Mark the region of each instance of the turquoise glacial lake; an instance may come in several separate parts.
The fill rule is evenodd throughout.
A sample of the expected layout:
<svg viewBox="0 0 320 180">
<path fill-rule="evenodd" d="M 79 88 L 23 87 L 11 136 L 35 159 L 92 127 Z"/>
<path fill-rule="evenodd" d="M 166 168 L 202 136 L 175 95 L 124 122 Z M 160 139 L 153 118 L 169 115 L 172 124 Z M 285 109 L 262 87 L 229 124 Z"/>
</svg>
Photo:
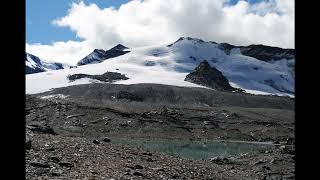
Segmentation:
<svg viewBox="0 0 320 180">
<path fill-rule="evenodd" d="M 208 141 L 201 141 L 181 140 L 155 139 L 151 140 L 141 139 L 113 139 L 112 142 L 115 143 L 123 144 L 140 147 L 147 150 L 164 152 L 165 153 L 191 159 L 209 159 L 213 157 L 224 157 L 235 156 L 246 153 L 258 150 L 258 151 L 262 150 L 264 151 L 270 149 L 274 144 L 270 143 L 243 141 L 217 141 L 219 140 L 213 141 L 214 140 Z"/>
</svg>

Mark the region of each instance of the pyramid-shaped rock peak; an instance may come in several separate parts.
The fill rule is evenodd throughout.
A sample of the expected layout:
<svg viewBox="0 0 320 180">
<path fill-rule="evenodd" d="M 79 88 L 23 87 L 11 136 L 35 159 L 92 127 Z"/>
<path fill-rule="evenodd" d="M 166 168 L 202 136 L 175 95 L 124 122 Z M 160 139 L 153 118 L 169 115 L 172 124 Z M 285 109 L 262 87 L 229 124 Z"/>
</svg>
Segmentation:
<svg viewBox="0 0 320 180">
<path fill-rule="evenodd" d="M 211 67 L 208 61 L 204 60 L 196 67 L 194 72 L 192 72 L 186 76 L 185 81 L 204 86 L 214 89 L 222 91 L 233 91 L 238 89 L 231 87 L 228 80 L 219 70 L 214 67 Z"/>
</svg>

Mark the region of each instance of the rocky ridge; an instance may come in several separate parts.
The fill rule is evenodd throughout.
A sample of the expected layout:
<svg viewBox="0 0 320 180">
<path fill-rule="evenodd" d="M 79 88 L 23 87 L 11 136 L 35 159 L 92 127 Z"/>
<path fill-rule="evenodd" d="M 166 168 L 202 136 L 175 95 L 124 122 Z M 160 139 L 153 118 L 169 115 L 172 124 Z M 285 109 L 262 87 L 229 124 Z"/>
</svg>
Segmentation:
<svg viewBox="0 0 320 180">
<path fill-rule="evenodd" d="M 94 51 L 87 56 L 80 60 L 77 64 L 78 66 L 95 63 L 99 63 L 107 59 L 108 59 L 120 56 L 130 52 L 130 51 L 127 50 L 128 48 L 120 44 L 119 44 L 114 47 L 106 51 L 101 49 L 94 49 Z"/>
</svg>

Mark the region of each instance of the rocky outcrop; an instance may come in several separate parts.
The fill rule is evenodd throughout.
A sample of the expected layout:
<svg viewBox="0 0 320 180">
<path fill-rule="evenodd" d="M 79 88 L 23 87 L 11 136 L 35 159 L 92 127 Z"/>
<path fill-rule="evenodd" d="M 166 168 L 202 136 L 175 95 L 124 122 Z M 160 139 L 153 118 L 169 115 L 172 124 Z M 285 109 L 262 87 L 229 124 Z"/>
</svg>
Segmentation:
<svg viewBox="0 0 320 180">
<path fill-rule="evenodd" d="M 71 82 L 72 81 L 83 78 L 87 78 L 94 79 L 105 82 L 113 82 L 117 80 L 125 80 L 129 79 L 129 78 L 122 74 L 115 72 L 107 72 L 101 75 L 95 75 L 81 74 L 77 74 L 69 75 L 68 78 Z"/>
<path fill-rule="evenodd" d="M 199 64 L 198 67 L 196 67 L 194 72 L 192 72 L 186 76 L 185 81 L 186 81 L 204 86 L 214 89 L 224 91 L 233 91 L 238 89 L 231 87 L 227 79 L 220 71 L 215 68 L 210 66 L 208 62 L 208 61 L 205 60 Z"/>
</svg>

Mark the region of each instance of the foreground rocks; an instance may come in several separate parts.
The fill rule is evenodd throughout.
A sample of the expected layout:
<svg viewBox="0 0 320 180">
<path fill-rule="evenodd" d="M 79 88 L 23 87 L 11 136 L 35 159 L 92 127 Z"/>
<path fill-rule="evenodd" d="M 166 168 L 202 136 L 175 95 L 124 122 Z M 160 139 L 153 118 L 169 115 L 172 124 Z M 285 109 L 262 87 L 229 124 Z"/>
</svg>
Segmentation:
<svg viewBox="0 0 320 180">
<path fill-rule="evenodd" d="M 293 100 L 281 97 L 259 96 L 213 91 L 208 91 L 201 89 L 172 87 L 159 85 L 132 85 L 128 86 L 104 84 L 89 84 L 57 89 L 50 92 L 26 97 L 26 179 L 191 179 L 294 179 L 295 149 Z M 257 150 L 249 153 L 239 154 L 232 157 L 211 157 L 200 160 L 188 159 L 126 145 L 116 144 L 116 138 L 133 139 L 144 138 L 149 140 L 160 139 L 167 140 L 171 139 L 196 141 L 216 140 L 220 141 L 227 140 L 273 142 L 273 146 L 266 150 Z"/>
<path fill-rule="evenodd" d="M 33 145 L 31 149 L 26 151 L 26 179 L 124 179 L 224 179 L 294 179 L 294 155 L 281 153 L 278 146 L 267 152 L 254 152 L 228 158 L 216 158 L 205 160 L 196 160 L 186 159 L 157 152 L 151 152 L 135 147 L 103 142 L 99 144 L 94 144 L 90 139 L 78 137 L 67 137 L 58 135 L 42 134 L 33 134 L 32 139 Z"/>
<path fill-rule="evenodd" d="M 100 143 L 103 141 L 102 137 L 143 138 L 184 139 L 207 139 L 226 140 L 261 141 L 282 142 L 289 144 L 293 144 L 294 132 L 294 113 L 290 110 L 262 108 L 224 107 L 187 107 L 168 105 L 150 105 L 141 101 L 141 104 L 133 103 L 128 99 L 133 100 L 135 96 L 123 96 L 114 101 L 108 102 L 115 108 L 107 107 L 96 107 L 97 103 L 89 104 L 89 101 L 81 102 L 73 102 L 72 100 L 54 99 L 27 98 L 26 103 L 27 108 L 26 121 L 27 129 L 34 133 L 41 134 L 58 134 L 68 136 L 79 136 L 97 139 Z"/>
</svg>

